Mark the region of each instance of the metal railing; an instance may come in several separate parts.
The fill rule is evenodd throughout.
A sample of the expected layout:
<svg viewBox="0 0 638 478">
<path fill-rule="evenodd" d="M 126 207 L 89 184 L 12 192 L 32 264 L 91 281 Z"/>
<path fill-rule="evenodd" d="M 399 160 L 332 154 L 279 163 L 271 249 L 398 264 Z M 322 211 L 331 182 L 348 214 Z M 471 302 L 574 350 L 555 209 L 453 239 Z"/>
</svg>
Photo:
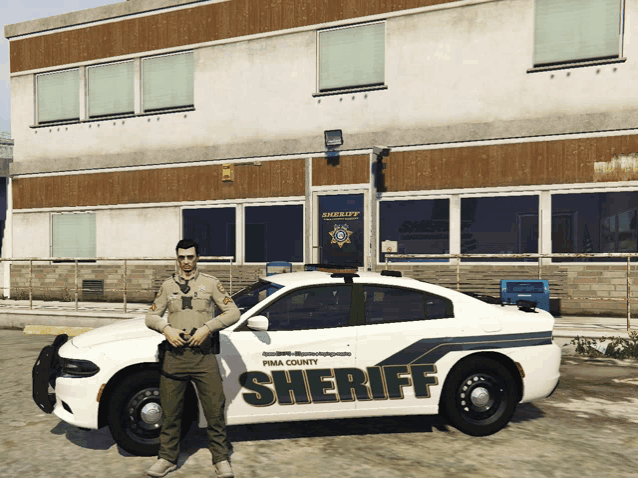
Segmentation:
<svg viewBox="0 0 638 478">
<path fill-rule="evenodd" d="M 79 263 L 87 263 L 96 264 L 100 261 L 109 262 L 123 262 L 122 288 L 114 288 L 104 289 L 104 291 L 123 292 L 123 311 L 127 314 L 127 264 L 131 261 L 139 261 L 170 262 L 175 263 L 175 257 L 169 258 L 130 257 L 124 258 L 109 258 L 105 257 L 85 258 L 76 258 L 58 257 L 52 258 L 32 257 L 30 258 L 0 258 L 0 262 L 29 262 L 29 309 L 33 309 L 33 262 L 66 262 L 68 263 L 73 262 L 75 266 L 75 290 L 74 294 L 75 306 L 75 310 L 78 310 L 79 291 L 92 290 L 79 287 Z M 199 265 L 207 261 L 229 261 L 229 293 L 232 294 L 233 282 L 233 263 L 234 257 L 230 256 L 201 256 L 199 259 Z M 5 289 L 10 289 L 10 284 L 4 286 Z"/>
<path fill-rule="evenodd" d="M 460 292 L 460 273 L 461 259 L 521 259 L 526 258 L 537 259 L 538 275 L 538 279 L 542 278 L 543 258 L 624 258 L 626 259 L 626 298 L 614 297 L 573 297 L 568 295 L 566 299 L 574 300 L 625 301 L 627 314 L 627 331 L 630 331 L 631 307 L 631 301 L 637 301 L 638 297 L 633 299 L 630 296 L 631 290 L 630 275 L 631 259 L 638 259 L 638 253 L 548 253 L 542 254 L 538 253 L 516 254 L 406 254 L 386 253 L 385 258 L 385 266 L 388 270 L 389 259 L 456 259 L 456 290 Z M 463 265 L 473 265 L 478 264 L 475 262 L 470 262 Z M 558 265 L 554 262 L 553 266 Z"/>
</svg>

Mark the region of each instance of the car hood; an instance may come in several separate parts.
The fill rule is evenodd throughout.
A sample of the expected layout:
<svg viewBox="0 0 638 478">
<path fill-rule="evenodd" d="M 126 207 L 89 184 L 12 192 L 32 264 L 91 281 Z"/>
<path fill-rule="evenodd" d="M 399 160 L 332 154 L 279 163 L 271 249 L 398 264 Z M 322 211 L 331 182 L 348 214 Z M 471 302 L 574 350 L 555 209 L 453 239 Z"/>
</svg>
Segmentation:
<svg viewBox="0 0 638 478">
<path fill-rule="evenodd" d="M 145 325 L 145 317 L 126 320 L 117 323 L 100 327 L 72 338 L 71 342 L 75 346 L 79 348 L 91 347 L 106 343 L 129 339 L 148 337 L 159 337 L 158 332 L 150 329 Z"/>
</svg>

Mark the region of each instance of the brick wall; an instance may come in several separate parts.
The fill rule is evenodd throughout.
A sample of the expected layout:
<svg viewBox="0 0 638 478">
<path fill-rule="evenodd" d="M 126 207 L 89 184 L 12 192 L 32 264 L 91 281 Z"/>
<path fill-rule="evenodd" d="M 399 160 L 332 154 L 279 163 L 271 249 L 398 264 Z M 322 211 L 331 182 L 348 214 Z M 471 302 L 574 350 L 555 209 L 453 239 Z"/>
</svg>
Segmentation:
<svg viewBox="0 0 638 478">
<path fill-rule="evenodd" d="M 123 301 L 124 277 L 124 265 L 112 265 L 79 263 L 78 268 L 78 300 L 118 302 Z M 32 294 L 33 300 L 54 300 L 71 301 L 75 300 L 75 264 L 33 264 L 31 278 Z M 127 265 L 127 302 L 151 303 L 162 282 L 174 272 L 174 268 L 160 265 Z M 231 289 L 231 275 L 228 266 L 204 265 L 199 266 L 201 271 L 219 278 L 227 290 L 234 292 L 252 283 L 265 273 L 264 267 L 256 266 L 233 267 Z M 12 263 L 11 268 L 11 297 L 15 299 L 29 299 L 29 264 Z M 81 291 L 83 280 L 104 280 L 104 292 L 102 297 L 96 297 L 89 291 Z"/>
<path fill-rule="evenodd" d="M 614 265 L 576 264 L 555 264 L 542 267 L 542 278 L 549 280 L 553 312 L 558 315 L 612 316 L 626 317 L 626 301 L 594 300 L 590 298 L 611 299 L 626 298 L 626 263 Z M 500 297 L 499 279 L 538 279 L 538 269 L 536 265 L 487 265 L 463 264 L 460 268 L 460 290 Z M 75 266 L 71 264 L 33 264 L 33 300 L 64 300 L 73 301 L 75 296 Z M 174 272 L 173 267 L 153 265 L 127 265 L 127 302 L 151 303 L 162 282 Z M 97 300 L 121 302 L 123 295 L 123 265 L 85 264 L 78 265 L 78 282 L 81 289 L 83 279 L 104 280 L 104 295 L 101 299 L 87 298 L 86 292 L 79 290 L 79 300 Z M 402 270 L 406 276 L 456 289 L 456 266 L 441 264 L 418 264 L 406 266 L 391 265 L 392 269 Z M 28 299 L 29 283 L 29 265 L 13 263 L 11 267 L 11 298 Z M 265 275 L 265 266 L 248 266 L 232 267 L 232 291 L 235 292 Z M 219 278 L 227 290 L 231 290 L 229 266 L 200 264 L 201 271 Z M 638 299 L 638 272 L 632 264 L 631 275 L 631 299 Z M 638 300 L 631 305 L 638 316 Z M 295 266 L 294 270 L 302 270 L 302 266 Z"/>
</svg>

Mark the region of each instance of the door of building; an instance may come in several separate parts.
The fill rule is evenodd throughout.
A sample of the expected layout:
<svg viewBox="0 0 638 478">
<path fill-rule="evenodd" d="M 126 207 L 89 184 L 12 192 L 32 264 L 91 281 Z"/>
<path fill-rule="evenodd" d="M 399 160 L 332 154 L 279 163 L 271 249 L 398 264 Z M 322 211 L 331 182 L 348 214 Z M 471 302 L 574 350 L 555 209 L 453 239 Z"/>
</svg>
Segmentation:
<svg viewBox="0 0 638 478">
<path fill-rule="evenodd" d="M 359 267 L 364 266 L 366 236 L 365 231 L 364 194 L 340 194 L 336 195 L 318 195 L 318 235 L 316 243 L 318 247 L 318 258 L 320 263 L 329 264 L 351 265 Z"/>
</svg>

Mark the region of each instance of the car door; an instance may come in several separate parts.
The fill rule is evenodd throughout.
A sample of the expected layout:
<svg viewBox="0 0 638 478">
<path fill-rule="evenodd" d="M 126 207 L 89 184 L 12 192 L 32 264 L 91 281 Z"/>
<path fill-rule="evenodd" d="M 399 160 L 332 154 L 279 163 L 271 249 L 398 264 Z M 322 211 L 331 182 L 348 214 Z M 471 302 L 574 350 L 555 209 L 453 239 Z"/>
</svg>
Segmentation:
<svg viewBox="0 0 638 478">
<path fill-rule="evenodd" d="M 268 317 L 269 326 L 267 331 L 257 331 L 247 328 L 247 319 L 228 336 L 243 363 L 238 366 L 230 366 L 231 387 L 237 387 L 228 404 L 228 422 L 268 421 L 276 416 L 285 415 L 289 419 L 301 419 L 308 413 L 328 415 L 337 410 L 354 409 L 354 397 L 340 396 L 336 383 L 343 374 L 342 369 L 353 369 L 355 360 L 356 334 L 351 315 L 352 286 L 340 283 L 298 288 L 266 302 L 264 307 L 250 315 Z"/>
<path fill-rule="evenodd" d="M 437 363 L 442 353 L 446 352 L 445 343 L 460 332 L 460 327 L 453 316 L 453 304 L 449 299 L 417 289 L 375 284 L 359 284 L 356 289 L 363 295 L 362 302 L 364 325 L 358 327 L 356 367 L 365 370 L 368 376 L 369 396 L 358 398 L 356 406 L 357 410 L 389 409 L 400 409 L 418 406 L 424 413 L 435 412 L 442 383 L 437 368 Z"/>
</svg>

